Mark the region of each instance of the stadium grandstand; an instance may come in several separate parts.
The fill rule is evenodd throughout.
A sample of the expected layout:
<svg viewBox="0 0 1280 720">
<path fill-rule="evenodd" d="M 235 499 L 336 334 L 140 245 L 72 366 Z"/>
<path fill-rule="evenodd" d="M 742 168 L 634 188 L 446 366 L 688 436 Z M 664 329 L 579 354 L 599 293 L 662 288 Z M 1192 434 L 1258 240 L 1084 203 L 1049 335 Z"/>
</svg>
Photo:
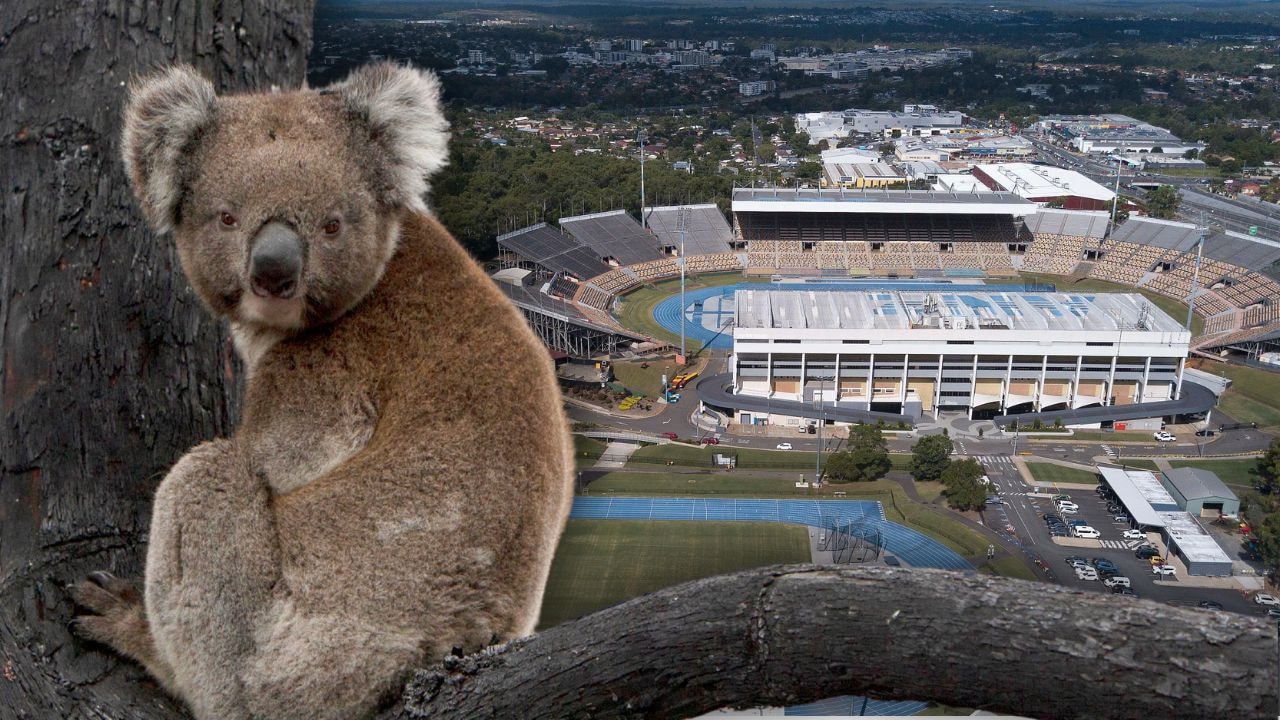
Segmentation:
<svg viewBox="0 0 1280 720">
<path fill-rule="evenodd" d="M 647 339 L 621 328 L 611 317 L 588 308 L 583 308 L 570 300 L 555 296 L 549 290 L 550 282 L 537 287 L 533 271 L 519 268 L 509 268 L 493 275 L 497 286 L 522 313 L 531 327 L 548 348 L 563 352 L 574 358 L 589 358 L 617 353 L 624 347 Z"/>
<path fill-rule="evenodd" d="M 625 266 L 663 259 L 664 255 L 657 239 L 649 233 L 633 218 L 622 209 L 605 212 L 561 218 L 559 222 L 561 228 L 582 244 L 593 250 L 598 258 L 609 265 Z"/>
<path fill-rule="evenodd" d="M 654 235 L 663 251 L 669 254 L 677 254 L 683 243 L 685 256 L 723 253 L 732 251 L 733 232 L 723 215 L 715 204 L 651 207 L 644 211 L 645 224 Z M 684 223 L 682 228 L 680 217 L 684 213 Z"/>
<path fill-rule="evenodd" d="M 1009 192 L 956 193 L 921 190 L 798 190 L 739 188 L 732 192 L 736 242 L 746 250 L 748 272 L 759 274 L 782 273 L 857 276 L 913 277 L 1008 275 L 1015 273 L 1011 256 L 1023 252 L 1031 237 L 1023 218 L 1036 213 L 1036 205 Z"/>
<path fill-rule="evenodd" d="M 503 267 L 518 267 L 533 270 L 539 280 L 558 275 L 567 275 L 578 281 L 587 279 L 608 271 L 609 267 L 594 251 L 571 237 L 542 223 L 497 236 L 496 240 L 499 250 L 499 259 Z"/>
</svg>

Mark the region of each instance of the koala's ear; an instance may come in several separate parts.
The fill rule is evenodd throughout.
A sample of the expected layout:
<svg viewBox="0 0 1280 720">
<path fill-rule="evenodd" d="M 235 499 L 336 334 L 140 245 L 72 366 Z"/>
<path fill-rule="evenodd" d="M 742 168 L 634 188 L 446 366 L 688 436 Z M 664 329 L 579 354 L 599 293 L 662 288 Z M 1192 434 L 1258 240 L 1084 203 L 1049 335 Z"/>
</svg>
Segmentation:
<svg viewBox="0 0 1280 720">
<path fill-rule="evenodd" d="M 178 207 L 183 189 L 183 168 L 198 136 L 213 120 L 217 102 L 212 84 L 188 65 L 178 65 L 142 79 L 131 86 L 127 103 L 121 145 L 123 158 L 134 190 L 152 227 L 159 233 L 171 231 L 177 221 Z"/>
<path fill-rule="evenodd" d="M 389 204 L 426 212 L 425 195 L 429 188 L 428 178 L 446 165 L 448 160 L 448 124 L 442 109 L 439 80 L 434 73 L 388 63 L 361 67 L 333 88 L 357 121 L 365 126 L 369 141 L 382 150 L 391 166 L 381 169 L 385 174 L 384 186 Z"/>
</svg>

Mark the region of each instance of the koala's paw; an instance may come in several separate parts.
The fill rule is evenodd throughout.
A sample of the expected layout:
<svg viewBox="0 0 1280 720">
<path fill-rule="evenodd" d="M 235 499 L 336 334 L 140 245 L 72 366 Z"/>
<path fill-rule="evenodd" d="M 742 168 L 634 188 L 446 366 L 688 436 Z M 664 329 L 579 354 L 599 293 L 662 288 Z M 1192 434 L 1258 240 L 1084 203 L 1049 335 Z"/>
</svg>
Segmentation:
<svg viewBox="0 0 1280 720">
<path fill-rule="evenodd" d="M 106 644 L 128 655 L 140 637 L 146 637 L 148 630 L 141 595 L 133 585 L 105 571 L 98 571 L 89 574 L 87 579 L 69 588 L 70 595 L 77 606 L 90 612 L 74 617 L 71 627 L 74 632 L 84 638 Z"/>
</svg>

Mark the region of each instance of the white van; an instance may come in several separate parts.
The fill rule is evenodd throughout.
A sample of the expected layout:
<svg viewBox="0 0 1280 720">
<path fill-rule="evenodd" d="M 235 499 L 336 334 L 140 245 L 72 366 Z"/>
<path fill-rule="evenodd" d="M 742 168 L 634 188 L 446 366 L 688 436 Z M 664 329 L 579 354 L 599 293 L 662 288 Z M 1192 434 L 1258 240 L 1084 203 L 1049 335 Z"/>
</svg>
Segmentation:
<svg viewBox="0 0 1280 720">
<path fill-rule="evenodd" d="M 1115 576 L 1104 580 L 1103 579 L 1103 584 L 1109 588 L 1120 587 L 1131 588 L 1131 583 L 1130 579 L 1124 576 Z"/>
<path fill-rule="evenodd" d="M 1087 525 L 1085 526 L 1078 526 L 1073 528 L 1074 535 L 1079 538 L 1088 539 L 1097 539 L 1100 537 L 1100 533 L 1095 529 Z"/>
</svg>

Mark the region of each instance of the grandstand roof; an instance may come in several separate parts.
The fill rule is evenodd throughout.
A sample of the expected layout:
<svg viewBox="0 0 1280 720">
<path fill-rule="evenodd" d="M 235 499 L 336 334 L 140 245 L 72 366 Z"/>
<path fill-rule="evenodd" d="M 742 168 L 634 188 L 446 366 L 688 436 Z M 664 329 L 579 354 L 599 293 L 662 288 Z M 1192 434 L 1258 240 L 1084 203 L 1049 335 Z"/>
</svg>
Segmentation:
<svg viewBox="0 0 1280 720">
<path fill-rule="evenodd" d="M 682 208 L 687 211 L 684 242 L 686 256 L 729 252 L 733 232 L 716 204 L 697 205 L 653 207 L 647 209 L 645 217 L 648 227 L 656 236 L 660 245 L 679 248 L 681 244 L 678 216 Z"/>
<path fill-rule="evenodd" d="M 1204 252 L 1206 256 L 1239 266 L 1255 270 L 1263 270 L 1280 260 L 1280 243 L 1262 238 L 1227 230 L 1223 235 L 1213 235 L 1206 239 Z"/>
<path fill-rule="evenodd" d="M 1026 226 L 1034 233 L 1065 235 L 1086 237 L 1100 239 L 1105 236 L 1109 219 L 1108 213 L 1103 211 L 1077 211 L 1042 208 L 1034 215 L 1025 218 Z"/>
<path fill-rule="evenodd" d="M 847 189 L 834 189 L 734 188 L 732 196 L 733 212 L 759 212 L 925 214 L 1003 215 L 1022 216 L 1036 212 L 1036 205 L 1012 193 L 1001 192 L 981 193 L 956 193 L 927 190 Z"/>
<path fill-rule="evenodd" d="M 980 171 L 1006 191 L 1015 193 L 1025 198 L 1049 198 L 1063 196 L 1072 196 L 1108 202 L 1115 198 L 1115 193 L 1078 172 L 1052 166 L 1027 163 L 978 164 L 975 169 Z"/>
<path fill-rule="evenodd" d="M 599 259 L 612 258 L 623 266 L 663 258 L 657 241 L 622 209 L 600 213 L 561 218 L 559 224 L 579 241 L 594 250 Z"/>
<path fill-rule="evenodd" d="M 1253 270 L 1262 271 L 1280 260 L 1280 243 L 1270 240 L 1232 231 L 1211 233 L 1206 239 L 1203 253 L 1206 257 Z M 1200 231 L 1194 224 L 1147 218 L 1131 218 L 1116 229 L 1111 239 L 1170 249 L 1185 253 L 1195 253 Z"/>
<path fill-rule="evenodd" d="M 540 265 L 554 272 L 566 272 L 580 279 L 586 279 L 608 271 L 610 267 L 598 258 L 595 252 L 568 236 L 549 227 L 544 222 L 498 236 L 496 240 L 498 245 L 512 251 L 526 261 Z"/>
<path fill-rule="evenodd" d="M 1137 293 L 1098 294 L 973 292 L 796 291 L 738 290 L 735 295 L 737 328 L 848 329 L 991 329 L 1021 331 L 1090 332 L 1131 330 L 1145 309 L 1146 330 L 1153 332 L 1183 332 L 1181 325 Z"/>
<path fill-rule="evenodd" d="M 1186 223 L 1150 218 L 1132 217 L 1116 228 L 1110 239 L 1151 246 L 1167 248 L 1184 252 L 1194 249 L 1199 237 L 1199 230 L 1195 225 Z"/>
</svg>

